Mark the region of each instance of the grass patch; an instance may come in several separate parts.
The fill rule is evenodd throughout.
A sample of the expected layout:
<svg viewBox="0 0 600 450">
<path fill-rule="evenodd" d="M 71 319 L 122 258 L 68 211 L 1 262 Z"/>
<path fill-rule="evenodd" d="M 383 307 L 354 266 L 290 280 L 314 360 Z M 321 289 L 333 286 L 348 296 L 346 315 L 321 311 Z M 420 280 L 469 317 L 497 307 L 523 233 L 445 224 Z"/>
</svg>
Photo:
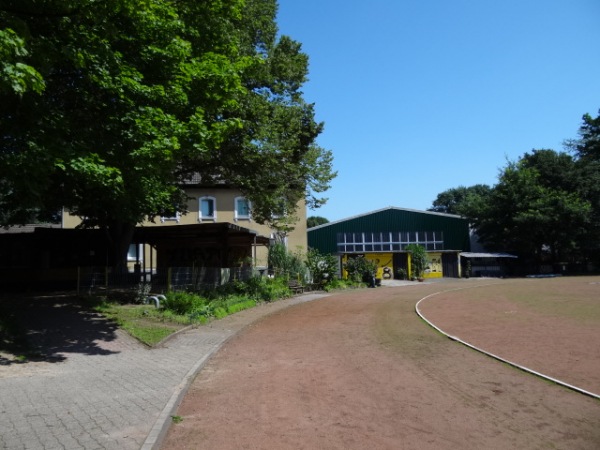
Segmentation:
<svg viewBox="0 0 600 450">
<path fill-rule="evenodd" d="M 166 299 L 162 301 L 160 309 L 150 305 L 137 305 L 123 304 L 117 301 L 102 301 L 94 305 L 95 310 L 114 322 L 121 328 L 140 341 L 150 346 L 155 345 L 171 334 L 189 325 L 203 324 L 213 319 L 219 319 L 256 306 L 257 302 L 266 301 L 272 301 L 291 296 L 285 280 L 271 280 L 263 278 L 257 278 L 245 283 L 238 282 L 223 286 L 213 291 L 200 294 L 187 292 L 171 292 L 166 294 Z"/>
<path fill-rule="evenodd" d="M 150 346 L 154 346 L 171 334 L 181 329 L 190 324 L 190 320 L 188 317 L 174 314 L 168 310 L 163 310 L 154 308 L 147 305 L 123 305 L 116 303 L 103 302 L 95 307 L 95 310 L 114 322 L 122 329 L 140 341 Z"/>
</svg>

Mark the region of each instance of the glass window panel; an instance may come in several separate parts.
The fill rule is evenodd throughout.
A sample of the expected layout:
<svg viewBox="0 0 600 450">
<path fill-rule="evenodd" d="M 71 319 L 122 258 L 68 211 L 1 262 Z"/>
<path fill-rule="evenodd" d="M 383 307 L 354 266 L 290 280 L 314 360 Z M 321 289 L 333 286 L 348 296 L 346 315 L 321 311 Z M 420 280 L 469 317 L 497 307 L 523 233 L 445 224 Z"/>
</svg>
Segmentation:
<svg viewBox="0 0 600 450">
<path fill-rule="evenodd" d="M 200 210 L 201 208 L 201 213 L 203 218 L 212 217 L 214 217 L 214 199 L 204 198 L 201 201 Z"/>
<path fill-rule="evenodd" d="M 392 244 L 392 250 L 395 251 L 400 251 L 401 249 L 401 245 L 398 243 L 394 243 L 396 244 Z"/>
<path fill-rule="evenodd" d="M 358 243 L 362 243 L 363 241 L 363 233 L 354 233 L 354 242 Z"/>
<path fill-rule="evenodd" d="M 373 233 L 367 232 L 369 233 L 364 233 L 364 241 L 368 243 L 374 242 L 373 241 Z"/>
<path fill-rule="evenodd" d="M 372 247 L 374 247 L 374 251 L 382 251 L 382 246 L 381 244 L 377 244 Z"/>
<path fill-rule="evenodd" d="M 247 199 L 243 198 L 237 198 L 236 201 L 236 212 L 238 217 L 248 217 L 250 213 L 250 207 L 249 202 Z"/>
<path fill-rule="evenodd" d="M 364 251 L 369 252 L 373 251 L 373 245 L 371 244 L 367 244 L 365 245 L 364 246 Z"/>
<path fill-rule="evenodd" d="M 138 259 L 138 251 L 137 253 L 138 248 L 137 244 L 130 244 L 128 251 L 127 257 L 129 261 L 133 261 Z"/>
</svg>

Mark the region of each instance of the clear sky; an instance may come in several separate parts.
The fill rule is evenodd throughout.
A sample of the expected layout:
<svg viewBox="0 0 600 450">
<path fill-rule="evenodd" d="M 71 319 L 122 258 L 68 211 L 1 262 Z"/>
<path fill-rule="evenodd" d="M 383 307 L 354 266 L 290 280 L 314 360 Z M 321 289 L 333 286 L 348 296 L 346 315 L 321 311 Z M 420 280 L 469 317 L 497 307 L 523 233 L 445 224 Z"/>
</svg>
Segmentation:
<svg viewBox="0 0 600 450">
<path fill-rule="evenodd" d="M 459 185 L 496 184 L 499 170 L 532 149 L 550 148 L 561 151 L 565 139 L 576 138 L 582 115 L 587 112 L 596 117 L 600 108 L 600 0 L 279 0 L 278 21 L 280 32 L 302 43 L 303 51 L 310 56 L 310 79 L 303 89 L 305 100 L 316 104 L 317 120 L 325 122 L 325 130 L 318 140 L 319 145 L 333 151 L 338 175 L 326 195 L 330 199 L 325 206 L 307 214 L 322 216 L 332 221 L 390 206 L 424 210 L 429 208 L 439 193 Z"/>
</svg>

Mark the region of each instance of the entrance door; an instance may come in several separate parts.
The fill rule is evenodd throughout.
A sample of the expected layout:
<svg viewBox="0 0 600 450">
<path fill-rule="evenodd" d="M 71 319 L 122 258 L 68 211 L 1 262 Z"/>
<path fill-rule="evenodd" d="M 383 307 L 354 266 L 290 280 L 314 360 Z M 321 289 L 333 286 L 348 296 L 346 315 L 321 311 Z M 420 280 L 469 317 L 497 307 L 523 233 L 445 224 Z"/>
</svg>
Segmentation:
<svg viewBox="0 0 600 450">
<path fill-rule="evenodd" d="M 458 257 L 456 253 L 442 253 L 442 269 L 444 277 L 450 277 L 457 278 L 459 277 L 458 264 Z"/>
<path fill-rule="evenodd" d="M 398 270 L 403 268 L 408 275 L 408 253 L 393 253 L 393 267 L 394 273 L 393 275 L 394 279 L 398 279 Z"/>
</svg>

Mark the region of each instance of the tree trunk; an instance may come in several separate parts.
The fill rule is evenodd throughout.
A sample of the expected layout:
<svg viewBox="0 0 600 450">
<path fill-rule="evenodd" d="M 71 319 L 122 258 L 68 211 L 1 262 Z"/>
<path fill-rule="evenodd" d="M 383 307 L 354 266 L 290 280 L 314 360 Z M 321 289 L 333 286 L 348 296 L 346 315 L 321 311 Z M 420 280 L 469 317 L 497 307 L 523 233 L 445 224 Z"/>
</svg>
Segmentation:
<svg viewBox="0 0 600 450">
<path fill-rule="evenodd" d="M 109 262 L 115 273 L 124 273 L 128 271 L 127 264 L 127 256 L 135 228 L 135 224 L 114 221 L 107 227 L 108 239 L 111 251 L 110 254 L 112 259 Z"/>
</svg>

